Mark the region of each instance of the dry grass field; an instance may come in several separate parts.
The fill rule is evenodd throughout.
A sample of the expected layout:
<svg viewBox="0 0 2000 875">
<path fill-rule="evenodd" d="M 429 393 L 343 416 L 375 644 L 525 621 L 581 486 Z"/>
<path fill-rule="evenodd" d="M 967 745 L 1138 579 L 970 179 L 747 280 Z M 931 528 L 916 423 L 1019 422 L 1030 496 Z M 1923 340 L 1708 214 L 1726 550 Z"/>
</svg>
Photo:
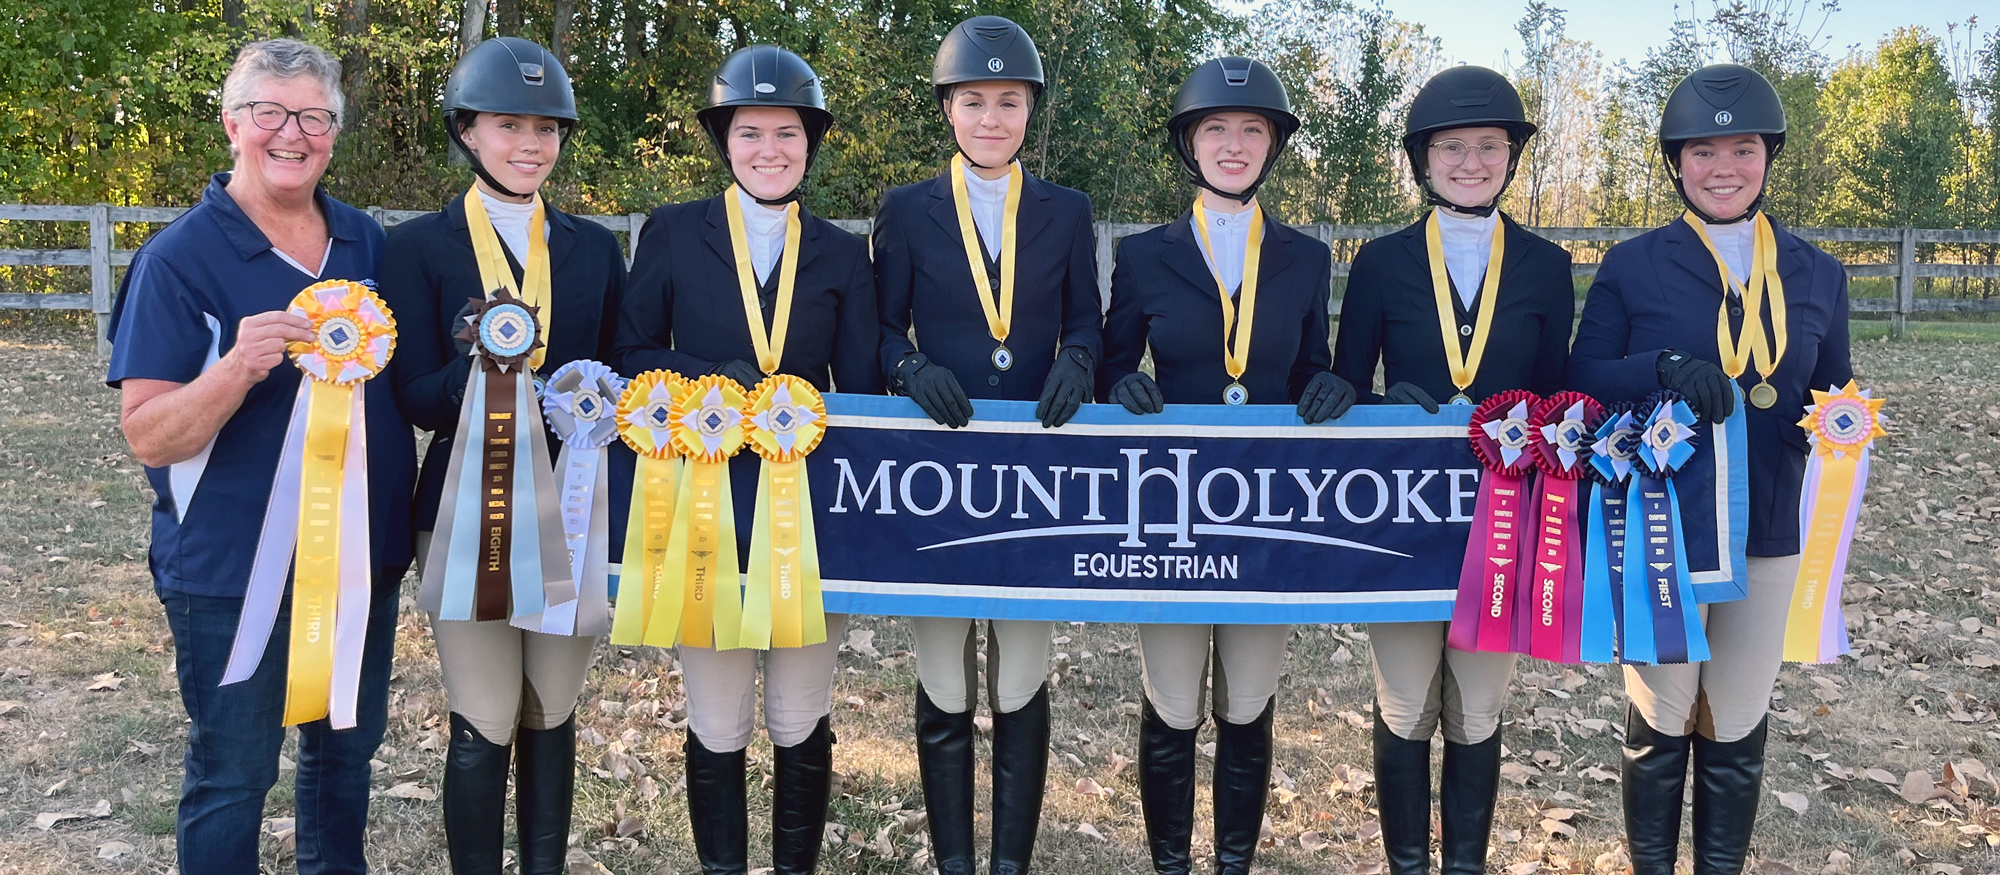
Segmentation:
<svg viewBox="0 0 2000 875">
<path fill-rule="evenodd" d="M 2000 874 L 2000 477 L 2000 346 L 1986 333 L 1939 326 L 1916 343 L 1857 342 L 1856 362 L 1868 385 L 1889 396 L 1892 436 L 1882 447 L 1852 565 L 1847 613 L 1858 651 L 1834 667 L 1786 668 L 1773 705 L 1773 736 L 1752 872 Z M 168 634 L 144 566 L 149 493 L 118 432 L 117 404 L 83 330 L 17 326 L 0 328 L 0 845 L 0 873 L 171 872 L 175 855 L 172 829 L 184 730 Z M 1507 763 L 1491 872 L 1610 873 L 1623 868 L 1616 768 L 1623 709 L 1616 670 L 1523 661 L 1506 718 Z M 1369 761 L 1369 647 L 1365 628 L 1299 627 L 1282 687 L 1271 821 L 1258 867 L 1272 873 L 1370 873 L 1381 869 Z M 584 737 L 572 873 L 694 873 L 679 759 L 686 714 L 671 653 L 603 647 L 579 713 Z M 1133 753 L 1140 689 L 1133 627 L 1080 625 L 1058 629 L 1054 745 L 1036 870 L 1064 875 L 1147 872 Z M 840 659 L 836 701 L 838 791 L 823 871 L 874 874 L 931 872 L 910 732 L 914 672 L 907 626 L 892 618 L 856 617 Z M 446 872 L 437 800 L 446 709 L 427 625 L 404 599 L 388 739 L 378 755 L 370 857 L 378 872 Z M 288 775 L 267 801 L 266 869 L 291 871 L 287 837 L 292 809 Z M 760 740 L 751 759 L 768 776 L 769 746 Z M 764 839 L 753 825 L 753 862 Z"/>
</svg>

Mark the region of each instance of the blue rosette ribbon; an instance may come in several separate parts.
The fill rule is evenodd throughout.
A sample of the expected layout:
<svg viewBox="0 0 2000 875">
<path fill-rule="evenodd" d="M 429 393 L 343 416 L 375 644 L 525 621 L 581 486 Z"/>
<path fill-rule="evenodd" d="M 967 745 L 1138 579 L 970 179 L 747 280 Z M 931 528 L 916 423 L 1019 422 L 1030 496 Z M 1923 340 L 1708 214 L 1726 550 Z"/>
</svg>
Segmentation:
<svg viewBox="0 0 2000 875">
<path fill-rule="evenodd" d="M 601 635 L 610 632 L 609 600 L 612 571 L 607 544 L 610 529 L 607 447 L 618 439 L 616 406 L 627 382 L 606 365 L 592 360 L 576 360 L 559 367 L 541 387 L 540 400 L 545 421 L 561 445 L 556 463 L 561 524 L 579 599 L 564 605 L 550 605 L 540 618 L 543 633 L 569 635 Z"/>
<path fill-rule="evenodd" d="M 1612 663 L 1624 649 L 1624 575 L 1627 497 L 1636 460 L 1641 422 L 1630 402 L 1609 406 L 1593 429 L 1587 472 L 1592 482 L 1587 504 L 1584 587 L 1580 659 L 1586 662 Z"/>
<path fill-rule="evenodd" d="M 1693 426 L 1698 420 L 1681 395 L 1665 391 L 1653 394 L 1637 410 L 1646 414 L 1639 427 L 1627 495 L 1624 543 L 1621 660 L 1630 664 L 1683 664 L 1709 660 L 1709 650 L 1688 571 L 1680 509 L 1672 477 L 1695 454 Z"/>
</svg>

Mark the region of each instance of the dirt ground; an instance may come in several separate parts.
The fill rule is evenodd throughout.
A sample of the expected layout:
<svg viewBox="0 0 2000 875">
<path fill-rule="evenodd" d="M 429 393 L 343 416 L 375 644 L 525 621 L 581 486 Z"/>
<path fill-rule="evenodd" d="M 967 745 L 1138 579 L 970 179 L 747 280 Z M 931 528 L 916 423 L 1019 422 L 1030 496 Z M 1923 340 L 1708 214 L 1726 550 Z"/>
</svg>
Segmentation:
<svg viewBox="0 0 2000 875">
<path fill-rule="evenodd" d="M 1773 737 L 1752 862 L 1754 872 L 2000 874 L 2000 600 L 2000 484 L 1993 467 L 2000 425 L 2000 342 L 1942 329 L 1915 343 L 1856 342 L 1855 358 L 1866 385 L 1890 397 L 1891 437 L 1881 445 L 1850 573 L 1847 613 L 1857 652 L 1833 667 L 1785 669 L 1773 706 Z M 149 494 L 118 430 L 116 394 L 101 386 L 103 366 L 82 330 L 0 327 L 0 660 L 0 873 L 172 872 L 174 811 L 185 732 L 167 631 L 144 565 Z M 1617 764 L 1623 709 L 1617 671 L 1523 660 L 1506 717 L 1507 764 L 1490 872 L 1612 873 L 1623 868 Z M 1369 765 L 1370 647 L 1360 627 L 1302 627 L 1295 631 L 1281 698 L 1270 827 L 1258 868 L 1273 873 L 1377 873 L 1382 855 Z M 686 714 L 671 653 L 603 646 L 580 710 L 583 737 L 572 873 L 695 873 L 679 759 Z M 1140 686 L 1132 626 L 1059 627 L 1053 752 L 1036 871 L 1066 875 L 1148 872 L 1133 762 Z M 907 625 L 888 617 L 856 617 L 840 658 L 836 703 L 838 791 L 822 870 L 831 873 L 929 873 L 930 864 L 909 727 L 915 677 Z M 377 758 L 370 855 L 377 872 L 446 872 L 437 800 L 446 709 L 427 626 L 406 597 L 400 626 L 389 735 Z M 291 871 L 289 771 L 267 803 L 266 870 Z M 753 809 L 752 861 L 766 858 L 765 813 Z M 768 777 L 769 744 L 759 740 L 751 758 Z"/>
</svg>

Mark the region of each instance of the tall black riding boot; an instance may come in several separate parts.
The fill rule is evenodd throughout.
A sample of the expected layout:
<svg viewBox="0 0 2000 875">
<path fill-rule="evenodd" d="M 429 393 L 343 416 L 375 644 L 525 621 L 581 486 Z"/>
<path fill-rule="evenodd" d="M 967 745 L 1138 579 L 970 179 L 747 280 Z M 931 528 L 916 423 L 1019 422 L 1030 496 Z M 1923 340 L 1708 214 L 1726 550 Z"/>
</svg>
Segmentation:
<svg viewBox="0 0 2000 875">
<path fill-rule="evenodd" d="M 1430 820 L 1431 796 L 1429 740 L 1409 740 L 1396 735 L 1382 719 L 1378 704 L 1373 731 L 1373 748 L 1378 808 L 1389 875 L 1428 875 L 1430 867 Z"/>
<path fill-rule="evenodd" d="M 973 827 L 973 716 L 970 708 L 961 713 L 946 712 L 932 702 L 919 683 L 916 699 L 916 729 L 918 761 L 934 855 L 940 875 L 974 875 Z"/>
<path fill-rule="evenodd" d="M 1197 735 L 1199 727 L 1182 730 L 1171 727 L 1158 715 L 1149 699 L 1143 702 L 1138 758 L 1140 795 L 1149 848 L 1156 875 L 1190 875 L 1192 868 L 1191 848 L 1195 795 Z"/>
<path fill-rule="evenodd" d="M 511 746 L 488 742 L 466 718 L 455 712 L 449 716 L 450 735 L 442 791 L 442 804 L 449 860 L 454 875 L 500 875 L 504 840 L 506 798 Z"/>
<path fill-rule="evenodd" d="M 1045 792 L 1050 742 L 1050 708 L 1048 688 L 1045 683 L 1030 700 L 1018 710 L 1002 713 L 996 709 L 993 715 L 992 853 L 990 870 L 993 875 L 1024 875 L 1029 871 Z"/>
<path fill-rule="evenodd" d="M 1490 737 L 1476 744 L 1456 744 L 1447 740 L 1444 745 L 1439 797 L 1442 840 L 1440 846 L 1442 875 L 1483 875 L 1495 809 L 1501 759 L 1501 732 L 1497 726 Z"/>
<path fill-rule="evenodd" d="M 516 809 L 521 875 L 563 875 L 568 871 L 565 863 L 574 792 L 576 743 L 575 718 L 573 713 L 562 725 L 546 730 L 519 729 L 516 756 Z"/>
<path fill-rule="evenodd" d="M 1218 875 L 1248 875 L 1261 834 L 1272 764 L 1274 696 L 1255 720 L 1239 726 L 1217 717 L 1217 745 L 1212 793 L 1215 823 L 1215 844 Z"/>
<path fill-rule="evenodd" d="M 1709 740 L 1698 735 L 1693 736 L 1692 753 L 1695 788 L 1693 804 L 1694 875 L 1739 875 L 1744 868 L 1759 801 L 1768 729 L 1768 716 L 1743 739 L 1727 743 Z"/>
<path fill-rule="evenodd" d="M 698 860 L 705 875 L 747 875 L 747 832 L 746 763 L 745 750 L 719 753 L 708 750 L 690 730 L 684 746 L 689 813 Z"/>
<path fill-rule="evenodd" d="M 799 744 L 789 747 L 774 747 L 774 796 L 772 821 L 773 875 L 809 875 L 814 872 L 824 833 L 830 791 L 831 753 L 834 740 L 829 717 L 822 717 L 812 733 Z"/>
<path fill-rule="evenodd" d="M 1673 875 L 1675 863 L 1690 751 L 1690 736 L 1667 734 L 1654 729 L 1634 707 L 1628 706 L 1622 770 L 1623 806 L 1633 875 Z"/>
</svg>

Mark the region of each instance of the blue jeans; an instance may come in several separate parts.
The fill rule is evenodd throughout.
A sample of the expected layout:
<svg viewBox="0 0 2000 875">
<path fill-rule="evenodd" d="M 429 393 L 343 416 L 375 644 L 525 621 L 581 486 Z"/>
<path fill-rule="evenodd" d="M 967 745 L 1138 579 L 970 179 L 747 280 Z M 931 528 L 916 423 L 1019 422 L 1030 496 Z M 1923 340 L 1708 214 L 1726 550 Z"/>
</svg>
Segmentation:
<svg viewBox="0 0 2000 875">
<path fill-rule="evenodd" d="M 278 759 L 286 733 L 282 724 L 288 659 L 289 596 L 282 606 L 261 665 L 248 681 L 220 686 L 244 601 L 240 598 L 202 596 L 156 588 L 173 635 L 179 688 L 190 726 L 176 826 L 180 871 L 186 875 L 256 875 L 265 796 L 278 779 Z M 366 872 L 363 844 L 369 799 L 370 760 L 384 736 L 401 573 L 376 578 L 368 622 L 355 728 L 335 731 L 325 719 L 301 725 L 296 776 L 296 862 L 300 875 L 334 875 Z"/>
</svg>

